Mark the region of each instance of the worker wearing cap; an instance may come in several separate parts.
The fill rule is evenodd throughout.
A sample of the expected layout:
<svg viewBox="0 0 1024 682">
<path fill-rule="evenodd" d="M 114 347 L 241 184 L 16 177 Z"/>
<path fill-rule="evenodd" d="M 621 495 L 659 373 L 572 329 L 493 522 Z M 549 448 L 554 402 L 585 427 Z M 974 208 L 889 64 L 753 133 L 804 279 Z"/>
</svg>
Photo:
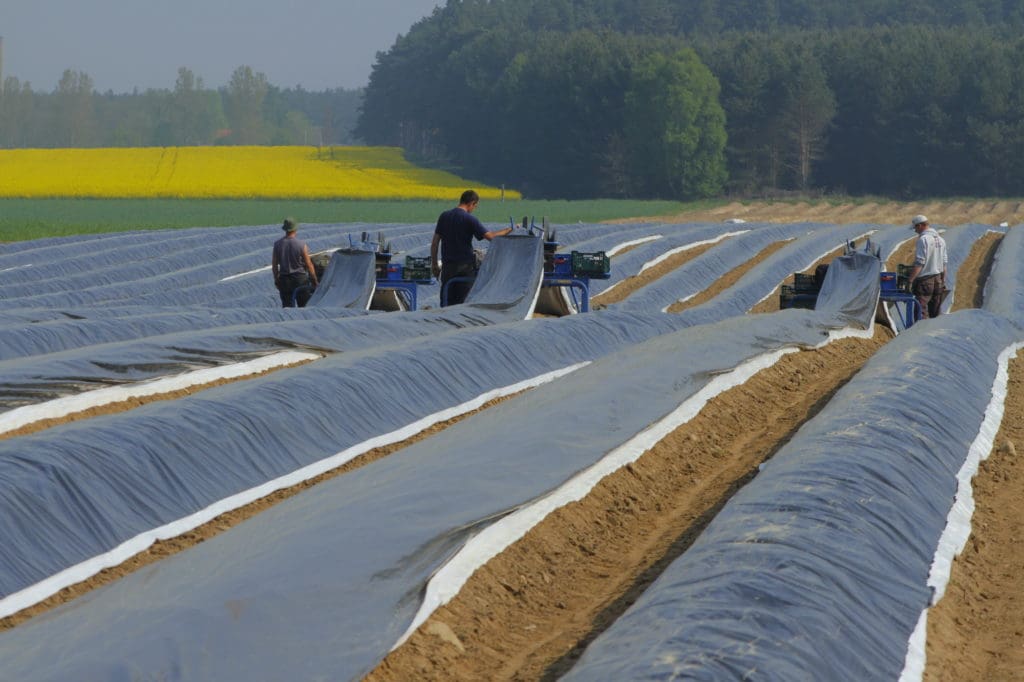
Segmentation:
<svg viewBox="0 0 1024 682">
<path fill-rule="evenodd" d="M 934 318 L 940 314 L 940 306 L 947 292 L 946 285 L 947 253 L 945 240 L 930 226 L 927 216 L 917 215 L 912 220 L 912 227 L 918 235 L 915 251 L 915 260 L 908 279 L 913 294 L 920 304 L 923 319 Z"/>
<path fill-rule="evenodd" d="M 512 232 L 511 227 L 489 232 L 473 214 L 479 203 L 479 195 L 473 190 L 466 190 L 461 196 L 458 206 L 443 212 L 438 218 L 431 244 L 431 266 L 433 275 L 440 278 L 442 290 L 451 279 L 458 277 L 475 277 L 477 270 L 476 255 L 472 246 L 473 239 L 489 241 Z M 455 282 L 448 287 L 445 305 L 452 305 L 464 302 L 471 285 L 461 282 Z M 438 254 L 440 246 L 441 264 L 438 264 Z"/>
<path fill-rule="evenodd" d="M 285 235 L 274 243 L 272 257 L 272 270 L 275 286 L 279 291 L 282 307 L 293 307 L 293 300 L 297 300 L 299 307 L 304 307 L 311 294 L 308 286 L 311 280 L 314 288 L 318 285 L 315 269 L 310 258 L 307 245 L 296 237 L 297 225 L 292 219 L 286 219 L 282 225 Z M 300 289 L 296 297 L 296 289 Z"/>
</svg>

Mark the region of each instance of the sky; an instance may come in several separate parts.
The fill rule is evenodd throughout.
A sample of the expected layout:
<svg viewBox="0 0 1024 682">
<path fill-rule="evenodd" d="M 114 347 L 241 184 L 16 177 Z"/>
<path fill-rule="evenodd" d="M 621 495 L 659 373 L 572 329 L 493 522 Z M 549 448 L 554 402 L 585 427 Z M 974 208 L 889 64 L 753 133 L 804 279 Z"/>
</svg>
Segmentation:
<svg viewBox="0 0 1024 682">
<path fill-rule="evenodd" d="M 313 91 L 337 88 L 357 88 L 366 85 L 378 52 L 387 50 L 420 19 L 430 15 L 442 0 L 151 0 L 0 0 L 0 35 L 3 39 L 2 78 L 17 77 L 22 83 L 29 81 L 34 92 L 54 91 L 65 68 L 84 72 L 92 78 L 96 91 L 122 93 L 151 88 L 173 89 L 179 67 L 188 67 L 209 89 L 228 85 L 233 70 L 243 65 L 265 74 L 270 84 L 283 88 L 300 86 Z"/>
</svg>

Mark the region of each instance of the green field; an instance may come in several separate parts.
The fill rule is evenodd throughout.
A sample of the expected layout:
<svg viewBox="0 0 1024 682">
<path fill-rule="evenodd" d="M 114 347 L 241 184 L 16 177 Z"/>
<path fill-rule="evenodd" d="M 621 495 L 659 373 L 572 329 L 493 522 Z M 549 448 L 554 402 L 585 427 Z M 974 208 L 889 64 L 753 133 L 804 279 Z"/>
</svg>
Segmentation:
<svg viewBox="0 0 1024 682">
<path fill-rule="evenodd" d="M 277 224 L 290 215 L 301 223 L 433 223 L 440 212 L 455 205 L 457 196 L 450 201 L 313 201 L 291 200 L 33 199 L 0 199 L 0 243 L 49 237 L 146 229 Z M 520 224 L 525 215 L 539 223 L 545 215 L 551 224 L 590 223 L 621 218 L 666 215 L 689 209 L 709 207 L 723 202 L 686 203 L 667 201 L 598 200 L 580 201 L 493 201 L 483 200 L 476 214 L 484 223 L 508 223 L 511 216 Z"/>
</svg>

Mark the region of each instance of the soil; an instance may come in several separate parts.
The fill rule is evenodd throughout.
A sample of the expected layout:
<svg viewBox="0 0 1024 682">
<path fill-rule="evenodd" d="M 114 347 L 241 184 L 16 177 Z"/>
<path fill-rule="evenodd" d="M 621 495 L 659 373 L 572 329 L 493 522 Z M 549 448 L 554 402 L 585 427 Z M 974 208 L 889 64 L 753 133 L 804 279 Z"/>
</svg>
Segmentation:
<svg viewBox="0 0 1024 682">
<path fill-rule="evenodd" d="M 797 353 L 710 402 L 698 417 L 665 439 L 634 464 L 609 477 L 586 499 L 557 511 L 517 543 L 477 571 L 455 599 L 438 610 L 403 646 L 386 658 L 367 680 L 443 679 L 554 680 L 571 667 L 588 643 L 620 615 L 668 563 L 684 551 L 732 494 L 747 481 L 759 462 L 769 457 L 885 342 L 888 329 L 880 328 L 873 341 L 846 340 L 820 350 Z M 1022 679 L 1021 621 L 1001 623 L 989 653 L 1001 667 L 966 658 L 956 652 L 973 646 L 963 638 L 988 623 L 993 601 L 1002 602 L 1005 615 L 1012 615 L 1015 596 L 1024 594 L 1019 584 L 999 590 L 989 578 L 967 570 L 963 578 L 974 592 L 947 619 L 954 624 L 928 646 L 948 652 L 962 665 L 947 679 Z M 1017 547 L 1021 529 L 1024 472 L 1019 472 L 1016 485 L 1006 485 L 1009 475 L 1001 471 L 995 484 L 1005 494 L 991 505 L 1012 528 L 989 537 L 990 521 L 977 520 L 971 546 L 989 546 L 1004 559 L 1002 574 L 1021 582 L 1022 553 Z M 961 308 L 979 303 L 977 290 L 987 277 L 998 236 L 990 235 L 973 248 L 956 279 Z M 918 211 L 938 213 L 936 205 L 900 205 L 899 216 L 878 217 L 875 207 L 862 207 L 846 215 L 858 222 L 901 222 Z M 1024 431 L 1024 378 L 1011 383 L 1012 400 L 1003 423 Z M 889 258 L 889 267 L 912 260 L 914 241 L 909 239 Z M 975 626 L 963 627 L 963 607 L 979 616 Z M 784 220 L 835 220 L 788 213 Z M 1012 460 L 1010 453 L 985 465 L 983 473 L 1000 461 Z M 934 660 L 928 670 L 945 670 L 945 663 Z M 982 499 L 991 493 L 979 485 L 975 495 Z M 956 223 L 994 221 L 967 217 Z M 1000 434 L 1003 443 L 1024 438 Z M 687 452 L 686 465 L 680 465 L 679 452 Z M 715 283 L 718 291 L 731 284 Z"/>
<path fill-rule="evenodd" d="M 613 288 L 593 297 L 591 302 L 595 310 L 611 304 L 620 302 L 639 289 L 653 282 L 712 248 L 719 243 L 704 245 L 675 254 L 654 266 L 636 275 L 628 277 Z M 625 254 L 628 250 L 617 252 L 616 256 Z"/>
<path fill-rule="evenodd" d="M 958 682 L 962 680 L 1024 680 L 1024 520 L 1024 467 L 1016 451 L 1024 446 L 1024 354 L 1011 362 L 1008 396 L 1001 428 L 995 440 L 996 447 L 988 459 L 982 462 L 973 481 L 976 508 L 972 521 L 973 531 L 962 554 L 954 562 L 944 598 L 929 612 L 925 679 L 929 682 Z"/>
<path fill-rule="evenodd" d="M 586 646 L 621 614 L 673 559 L 684 551 L 730 497 L 751 478 L 759 463 L 771 457 L 892 335 L 881 325 L 872 340 L 842 340 L 823 348 L 786 355 L 779 363 L 709 402 L 698 416 L 659 443 L 636 462 L 608 477 L 585 499 L 558 510 L 518 542 L 478 570 L 456 598 L 436 612 L 412 637 L 368 676 L 368 680 L 555 679 L 571 667 Z M 1024 446 L 1024 358 L 1011 364 L 1010 394 L 995 453 L 983 464 L 974 484 L 978 508 L 966 551 L 956 562 L 946 598 L 932 610 L 929 621 L 927 677 L 931 680 L 1024 680 L 1024 570 L 1024 542 L 1024 467 L 1016 462 L 1016 447 Z M 715 209 L 662 218 L 665 222 L 718 221 L 736 217 L 750 221 L 903 224 L 915 213 L 925 213 L 938 225 L 1024 221 L 1024 203 L 988 202 L 898 204 L 893 202 L 835 205 L 735 203 Z M 145 554 L 1 622 L 0 629 L 12 627 L 34 615 L 151 562 L 205 540 L 284 498 L 317 483 L 316 479 L 260 501 L 172 541 L 158 543 Z M 977 306 L 1000 235 L 989 234 L 977 243 L 958 273 L 956 308 Z M 643 286 L 699 254 L 694 249 L 615 288 Z M 381 456 L 398 456 L 406 443 L 369 453 L 324 477 L 337 475 Z M 908 238 L 888 264 L 910 262 L 914 242 Z M 716 292 L 732 285 L 746 270 L 742 269 L 711 285 Z M 762 251 L 745 269 L 767 256 Z M 447 426 L 439 424 L 418 439 Z"/>
<path fill-rule="evenodd" d="M 715 222 L 736 218 L 751 222 L 819 222 L 841 224 L 859 223 L 876 224 L 909 224 L 910 218 L 917 214 L 926 214 L 935 226 L 951 226 L 973 223 L 996 225 L 1006 222 L 1011 226 L 1024 221 L 1024 202 L 1009 200 L 973 200 L 969 201 L 869 202 L 772 202 L 764 201 L 734 202 L 711 209 L 688 211 L 672 215 L 644 219 L 648 221 L 674 222 Z"/>
<path fill-rule="evenodd" d="M 819 350 L 791 354 L 745 383 L 712 399 L 699 415 L 661 441 L 637 461 L 608 477 L 587 497 L 552 514 L 517 543 L 479 569 L 454 600 L 437 611 L 403 646 L 386 658 L 367 680 L 522 680 L 555 679 L 569 669 L 589 642 L 615 620 L 672 560 L 687 549 L 725 502 L 756 473 L 758 464 L 771 457 L 892 335 L 880 326 L 873 340 L 842 340 Z"/>
</svg>

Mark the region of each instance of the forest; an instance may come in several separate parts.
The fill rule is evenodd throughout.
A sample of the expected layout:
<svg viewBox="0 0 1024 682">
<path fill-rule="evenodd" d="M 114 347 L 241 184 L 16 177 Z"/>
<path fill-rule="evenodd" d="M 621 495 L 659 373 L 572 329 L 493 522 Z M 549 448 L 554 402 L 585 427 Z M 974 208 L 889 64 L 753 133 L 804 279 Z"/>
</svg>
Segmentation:
<svg viewBox="0 0 1024 682">
<path fill-rule="evenodd" d="M 505 182 L 531 195 L 571 198 L 589 196 L 684 199 L 727 193 L 739 196 L 769 196 L 787 192 L 869 194 L 893 197 L 1024 194 L 1024 88 L 1023 1 L 930 0 L 847 3 L 803 0 L 452 0 L 404 34 L 374 65 L 356 134 L 370 144 L 397 144 L 425 160 L 495 184 Z"/>
<path fill-rule="evenodd" d="M 145 91 L 119 94 L 95 92 L 90 74 L 67 68 L 52 92 L 40 92 L 14 76 L 5 78 L 0 93 L 0 148 L 128 147 L 211 145 L 218 144 L 243 145 L 350 144 L 362 94 L 360 90 L 337 89 L 315 92 L 298 88 L 280 88 L 268 82 L 266 75 L 247 66 L 238 66 L 226 86 L 215 89 L 206 87 L 202 78 L 187 68 L 179 68 L 173 90 L 149 89 Z"/>
<path fill-rule="evenodd" d="M 180 68 L 174 90 L 98 94 L 88 74 L 68 69 L 52 92 L 41 93 L 8 77 L 0 94 L 0 147 L 131 146 L 213 144 L 365 144 L 403 147 L 411 160 L 494 185 L 507 185 L 538 199 L 617 198 L 691 199 L 727 195 L 742 197 L 825 194 L 878 195 L 892 198 L 1024 195 L 1024 0 L 872 0 L 854 4 L 797 0 L 449 0 L 378 54 L 366 89 L 317 92 L 278 88 L 247 66 L 237 68 L 227 86 L 211 89 L 188 69 Z"/>
</svg>

